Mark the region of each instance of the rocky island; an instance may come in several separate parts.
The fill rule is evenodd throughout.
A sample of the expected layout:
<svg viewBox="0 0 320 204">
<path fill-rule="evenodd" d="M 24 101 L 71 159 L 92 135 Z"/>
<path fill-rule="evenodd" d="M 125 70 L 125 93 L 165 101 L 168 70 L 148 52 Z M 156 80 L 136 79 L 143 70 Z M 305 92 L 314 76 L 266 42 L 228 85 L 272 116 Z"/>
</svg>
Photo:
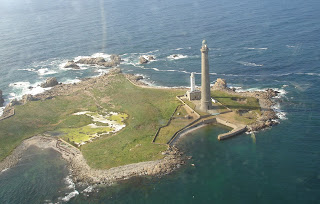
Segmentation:
<svg viewBox="0 0 320 204">
<path fill-rule="evenodd" d="M 190 132 L 209 124 L 220 123 L 233 129 L 229 132 L 218 136 L 219 140 L 228 138 L 247 131 L 256 131 L 276 124 L 277 117 L 272 108 L 274 104 L 272 99 L 279 93 L 271 89 L 257 92 L 239 92 L 228 87 L 226 81 L 218 78 L 211 88 L 208 79 L 207 47 L 204 41 L 202 49 L 202 86 L 200 92 L 195 86 L 194 73 L 190 77 L 191 89 L 150 87 L 140 80 L 144 77 L 127 74 L 123 74 L 120 68 L 109 69 L 109 73 L 93 78 L 84 78 L 80 82 L 71 84 L 61 84 L 54 78 L 47 79 L 41 86 L 51 88 L 40 94 L 23 96 L 21 101 L 13 101 L 8 104 L 0 121 L 0 172 L 15 165 L 25 150 L 32 145 L 42 148 L 52 148 L 60 153 L 63 159 L 67 161 L 71 173 L 75 181 L 82 183 L 110 184 L 118 180 L 125 179 L 135 176 L 168 174 L 185 163 L 186 157 L 175 145 L 180 138 Z M 68 66 L 75 67 L 76 63 L 106 66 L 112 65 L 104 60 L 97 58 L 86 58 L 75 62 L 68 62 Z M 114 64 L 120 63 L 121 59 L 115 55 L 111 59 Z"/>
</svg>

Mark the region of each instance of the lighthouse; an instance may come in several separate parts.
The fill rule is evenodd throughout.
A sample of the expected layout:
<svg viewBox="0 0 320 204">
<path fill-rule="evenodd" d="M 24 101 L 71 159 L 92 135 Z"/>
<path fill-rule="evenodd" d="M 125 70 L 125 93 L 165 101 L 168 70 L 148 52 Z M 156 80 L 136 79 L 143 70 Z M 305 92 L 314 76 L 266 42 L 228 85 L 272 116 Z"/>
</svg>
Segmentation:
<svg viewBox="0 0 320 204">
<path fill-rule="evenodd" d="M 190 76 L 190 92 L 196 91 L 195 90 L 195 76 L 193 71 Z"/>
<path fill-rule="evenodd" d="M 203 40 L 201 50 L 200 48 L 201 54 L 201 104 L 200 109 L 205 112 L 209 111 L 208 110 L 212 109 L 211 95 L 210 90 L 210 85 L 209 68 L 209 64 L 208 53 L 209 49 L 208 49 L 206 40 Z"/>
</svg>

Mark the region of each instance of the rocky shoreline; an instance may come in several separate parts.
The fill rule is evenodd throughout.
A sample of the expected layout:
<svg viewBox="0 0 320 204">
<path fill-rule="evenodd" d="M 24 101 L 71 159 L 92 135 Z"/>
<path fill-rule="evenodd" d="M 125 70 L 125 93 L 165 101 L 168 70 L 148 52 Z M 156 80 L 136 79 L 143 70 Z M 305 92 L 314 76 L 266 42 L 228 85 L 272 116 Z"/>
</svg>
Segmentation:
<svg viewBox="0 0 320 204">
<path fill-rule="evenodd" d="M 159 160 L 136 163 L 112 168 L 104 170 L 102 169 L 92 169 L 87 163 L 80 150 L 66 142 L 57 138 L 48 136 L 38 135 L 25 140 L 17 147 L 13 151 L 10 155 L 0 162 L 0 173 L 16 165 L 21 158 L 25 150 L 26 150 L 31 146 L 36 146 L 40 148 L 51 148 L 60 153 L 62 158 L 66 160 L 74 181 L 78 183 L 95 184 L 111 184 L 119 180 L 127 179 L 134 176 L 161 175 L 168 174 L 181 166 L 184 162 L 182 154 L 176 147 L 170 147 L 164 152 L 162 152 L 164 158 Z M 22 100 L 18 101 L 15 100 L 7 105 L 6 110 L 14 109 L 14 105 L 19 104 L 24 104 L 30 101 L 51 99 L 57 96 L 67 95 L 74 91 L 81 90 L 87 91 L 92 88 L 92 85 L 98 82 L 103 82 L 106 86 L 111 82 L 107 79 L 111 76 L 122 72 L 119 68 L 110 69 L 109 73 L 98 77 L 82 79 L 81 83 L 67 84 L 55 83 L 51 89 L 35 96 L 29 95 L 23 96 Z M 139 81 L 143 78 L 141 77 L 125 74 L 128 80 L 135 84 L 146 85 Z"/>
<path fill-rule="evenodd" d="M 62 140 L 57 138 L 38 135 L 25 140 L 6 158 L 0 163 L 0 174 L 18 163 L 22 156 L 25 150 L 32 146 L 44 149 L 45 148 L 51 148 L 60 153 L 62 158 L 67 162 L 69 169 L 74 181 L 80 184 L 104 184 L 109 185 L 117 181 L 127 179 L 136 176 L 159 175 L 164 175 L 170 173 L 181 166 L 184 162 L 182 154 L 178 149 L 171 147 L 166 151 L 162 153 L 165 157 L 159 160 L 136 163 L 112 168 L 104 170 L 91 168 L 87 163 L 79 149 Z"/>
<path fill-rule="evenodd" d="M 272 126 L 278 124 L 277 118 L 278 119 L 279 119 L 272 107 L 275 105 L 275 102 L 271 99 L 277 96 L 280 93 L 272 89 L 268 89 L 265 91 L 253 91 L 237 92 L 236 89 L 232 88 L 228 88 L 227 85 L 226 81 L 224 79 L 218 78 L 213 87 L 211 88 L 214 90 L 218 90 L 223 91 L 229 94 L 234 95 L 245 97 L 253 97 L 259 100 L 259 102 L 261 109 L 261 116 L 258 118 L 256 122 L 252 124 L 247 126 L 249 132 L 258 131 Z"/>
<path fill-rule="evenodd" d="M 111 184 L 119 180 L 127 179 L 135 176 L 158 175 L 162 175 L 170 173 L 184 164 L 183 154 L 176 147 L 170 147 L 163 153 L 164 158 L 159 160 L 136 163 L 112 168 L 104 170 L 91 168 L 87 163 L 80 150 L 66 142 L 58 138 L 39 135 L 25 140 L 7 157 L 0 163 L 0 173 L 17 164 L 21 158 L 24 151 L 31 146 L 34 145 L 40 148 L 51 148 L 60 153 L 63 159 L 67 161 L 71 173 L 74 181 L 78 183 L 95 184 Z M 212 89 L 225 91 L 230 94 L 247 97 L 254 97 L 258 99 L 261 107 L 261 111 L 262 115 L 258 118 L 257 122 L 248 127 L 248 131 L 256 131 L 276 124 L 277 117 L 275 113 L 272 109 L 274 103 L 271 99 L 279 94 L 275 91 L 270 89 L 266 91 L 244 92 L 237 92 L 233 89 L 227 87 L 225 80 L 219 78 Z M 65 84 L 57 83 L 49 90 L 35 96 L 27 95 L 20 101 L 13 101 L 7 107 L 12 108 L 16 104 L 23 104 L 33 100 L 46 100 L 61 95 L 67 95 L 74 91 L 81 90 L 88 92 L 96 82 L 103 82 L 106 86 L 110 83 L 107 79 L 111 76 L 122 72 L 119 68 L 112 68 L 108 74 L 93 78 L 84 78 L 81 82 L 72 84 Z M 140 81 L 143 77 L 126 74 L 126 78 L 135 85 L 143 87 L 147 87 L 147 85 Z"/>
</svg>

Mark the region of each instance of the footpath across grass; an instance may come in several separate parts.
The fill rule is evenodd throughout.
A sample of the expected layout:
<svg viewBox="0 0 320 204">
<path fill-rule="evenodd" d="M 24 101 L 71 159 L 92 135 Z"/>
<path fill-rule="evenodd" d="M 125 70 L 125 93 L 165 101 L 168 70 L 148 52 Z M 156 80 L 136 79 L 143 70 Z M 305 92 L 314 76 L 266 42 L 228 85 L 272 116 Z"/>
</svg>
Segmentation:
<svg viewBox="0 0 320 204">
<path fill-rule="evenodd" d="M 24 105 L 19 105 L 15 107 L 16 115 L 0 122 L 0 160 L 2 160 L 11 153 L 11 151 L 25 139 L 35 135 L 64 128 L 77 128 L 85 126 L 92 122 L 87 116 L 77 117 L 72 116 L 72 114 L 81 111 L 87 111 L 98 112 L 102 109 L 115 112 L 126 113 L 129 117 L 125 121 L 126 127 L 118 133 L 104 136 L 80 147 L 89 165 L 94 168 L 99 168 L 103 169 L 133 163 L 158 159 L 164 156 L 160 153 L 165 150 L 167 146 L 152 144 L 151 142 L 155 133 L 160 126 L 166 124 L 174 110 L 180 103 L 175 96 L 183 94 L 185 90 L 169 89 L 161 89 L 141 88 L 134 85 L 127 80 L 122 74 L 112 76 L 108 77 L 108 84 L 106 85 L 104 81 L 98 80 L 90 87 L 86 87 L 86 91 L 81 90 L 66 96 L 60 96 L 49 100 L 41 101 L 31 101 Z"/>
</svg>

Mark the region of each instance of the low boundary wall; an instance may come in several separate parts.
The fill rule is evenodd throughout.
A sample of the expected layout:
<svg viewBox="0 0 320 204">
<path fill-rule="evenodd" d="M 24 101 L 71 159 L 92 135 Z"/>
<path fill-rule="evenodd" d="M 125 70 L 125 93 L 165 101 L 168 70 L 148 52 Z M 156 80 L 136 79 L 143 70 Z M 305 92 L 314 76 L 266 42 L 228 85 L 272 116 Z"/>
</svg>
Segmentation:
<svg viewBox="0 0 320 204">
<path fill-rule="evenodd" d="M 10 108 L 9 110 L 5 110 L 5 111 L 1 117 L 0 116 L 0 121 L 4 120 L 11 117 L 15 115 L 15 111 L 14 108 Z"/>
</svg>

